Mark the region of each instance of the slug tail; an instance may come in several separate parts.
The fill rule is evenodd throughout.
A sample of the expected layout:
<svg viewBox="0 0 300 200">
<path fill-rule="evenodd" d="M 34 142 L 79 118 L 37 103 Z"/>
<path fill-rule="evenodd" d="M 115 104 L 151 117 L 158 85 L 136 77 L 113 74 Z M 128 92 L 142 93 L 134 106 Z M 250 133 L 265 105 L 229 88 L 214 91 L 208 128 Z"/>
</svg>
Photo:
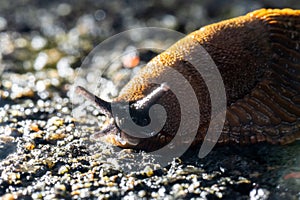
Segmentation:
<svg viewBox="0 0 300 200">
<path fill-rule="evenodd" d="M 221 143 L 225 143 L 230 141 L 245 144 L 265 141 L 274 144 L 285 144 L 293 142 L 300 137 L 300 62 L 300 10 L 285 9 L 281 10 L 262 9 L 249 14 L 249 16 L 257 18 L 266 27 L 268 34 L 268 42 L 271 48 L 270 56 L 267 68 L 262 79 L 251 92 L 241 99 L 229 106 L 227 113 L 227 119 Z"/>
</svg>

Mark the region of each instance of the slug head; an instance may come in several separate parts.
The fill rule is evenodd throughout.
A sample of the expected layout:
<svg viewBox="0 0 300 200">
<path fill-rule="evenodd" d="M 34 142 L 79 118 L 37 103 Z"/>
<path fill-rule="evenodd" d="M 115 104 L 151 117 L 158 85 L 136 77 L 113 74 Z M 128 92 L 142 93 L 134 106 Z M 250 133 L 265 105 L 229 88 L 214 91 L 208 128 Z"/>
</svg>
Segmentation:
<svg viewBox="0 0 300 200">
<path fill-rule="evenodd" d="M 161 118 L 161 113 L 151 113 L 151 107 L 158 102 L 158 101 L 169 89 L 166 83 L 163 83 L 143 98 L 133 102 L 107 102 L 101 99 L 80 86 L 77 85 L 76 92 L 88 100 L 94 103 L 94 104 L 100 111 L 103 114 L 111 120 L 108 126 L 99 132 L 92 135 L 92 139 L 104 141 L 123 148 L 142 149 L 148 151 L 153 150 L 153 146 L 150 147 L 148 144 L 157 144 L 157 142 L 165 144 L 166 143 L 156 136 L 162 136 L 159 132 L 166 119 Z M 150 124 L 151 122 L 154 122 L 151 127 Z"/>
</svg>

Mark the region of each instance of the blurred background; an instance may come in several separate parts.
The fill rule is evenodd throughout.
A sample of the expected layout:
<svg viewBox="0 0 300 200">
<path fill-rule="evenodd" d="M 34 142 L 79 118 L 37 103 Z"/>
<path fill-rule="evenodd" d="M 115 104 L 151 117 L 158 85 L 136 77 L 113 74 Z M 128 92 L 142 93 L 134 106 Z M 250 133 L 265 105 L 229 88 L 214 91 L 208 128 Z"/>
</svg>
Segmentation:
<svg viewBox="0 0 300 200">
<path fill-rule="evenodd" d="M 130 29 L 142 27 L 156 27 L 172 29 L 187 34 L 205 25 L 241 15 L 259 8 L 300 8 L 300 2 L 297 0 L 286 0 L 278 1 L 274 0 L 252 1 L 226 0 L 228 1 L 216 0 L 204 0 L 200 1 L 184 0 L 140 1 L 136 0 L 116 1 L 94 1 L 90 0 L 60 1 L 49 1 L 27 0 L 17 1 L 1 0 L 0 5 L 0 71 L 7 70 L 17 72 L 40 71 L 52 69 L 57 70 L 58 74 L 58 81 L 51 86 L 60 86 L 61 78 L 68 83 L 74 79 L 74 69 L 80 66 L 83 59 L 95 46 L 104 40 L 120 32 Z M 39 94 L 48 86 L 39 81 Z M 144 61 L 147 62 L 150 58 L 155 56 L 150 53 L 146 54 Z M 63 94 L 67 92 L 62 86 Z M 122 63 L 118 68 L 123 68 Z M 44 98 L 48 96 L 45 93 Z"/>
<path fill-rule="evenodd" d="M 95 29 L 93 33 L 99 36 L 106 37 L 112 34 L 132 28 L 144 26 L 155 26 L 171 28 L 184 33 L 190 32 L 206 24 L 218 21 L 223 19 L 241 15 L 259 8 L 290 8 L 299 9 L 300 5 L 299 1 L 295 0 L 289 0 L 275 1 L 277 0 L 247 1 L 229 0 L 225 1 L 217 0 L 202 0 L 198 1 L 186 0 L 177 0 L 147 1 L 143 2 L 135 0 L 117 1 L 103 1 L 105 0 L 95 1 L 89 0 L 85 1 L 81 0 L 70 1 L 46 1 L 32 0 L 12 1 L 2 0 L 0 4 L 0 14 L 3 19 L 1 21 L 1 30 L 17 31 L 22 33 L 26 32 L 37 31 L 48 36 L 52 36 L 63 32 L 67 33 L 71 29 L 75 27 L 84 21 L 89 23 L 90 28 Z"/>
</svg>

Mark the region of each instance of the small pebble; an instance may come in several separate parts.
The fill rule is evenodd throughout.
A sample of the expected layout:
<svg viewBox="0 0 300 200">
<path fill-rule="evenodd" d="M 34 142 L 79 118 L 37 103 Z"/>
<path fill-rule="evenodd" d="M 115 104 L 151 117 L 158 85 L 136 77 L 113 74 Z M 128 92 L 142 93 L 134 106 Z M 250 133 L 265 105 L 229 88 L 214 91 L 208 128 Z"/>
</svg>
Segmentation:
<svg viewBox="0 0 300 200">
<path fill-rule="evenodd" d="M 68 165 L 64 165 L 60 167 L 58 171 L 58 174 L 62 175 L 68 172 L 70 168 L 70 166 Z"/>
<path fill-rule="evenodd" d="M 25 149 L 31 151 L 29 150 L 33 150 L 35 148 L 35 144 L 31 142 L 29 142 L 25 144 Z"/>
<path fill-rule="evenodd" d="M 10 194 L 6 194 L 1 197 L 2 200 L 14 200 L 18 198 L 14 195 L 9 193 Z"/>
<path fill-rule="evenodd" d="M 31 42 L 31 45 L 34 50 L 39 50 L 43 48 L 47 44 L 47 40 L 44 38 L 40 36 L 34 36 Z"/>
<path fill-rule="evenodd" d="M 1 17 L 0 18 L 0 31 L 4 30 L 7 26 L 7 22 L 5 18 Z"/>
<path fill-rule="evenodd" d="M 30 127 L 32 131 L 38 132 L 40 130 L 37 124 L 31 124 L 31 126 Z"/>
</svg>

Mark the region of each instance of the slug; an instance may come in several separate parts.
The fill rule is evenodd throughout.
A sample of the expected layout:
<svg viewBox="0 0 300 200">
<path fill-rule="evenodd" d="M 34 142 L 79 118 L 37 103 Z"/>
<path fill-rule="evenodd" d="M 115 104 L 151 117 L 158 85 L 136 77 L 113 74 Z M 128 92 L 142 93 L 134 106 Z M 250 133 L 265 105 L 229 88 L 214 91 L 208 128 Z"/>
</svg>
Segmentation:
<svg viewBox="0 0 300 200">
<path fill-rule="evenodd" d="M 192 146 L 197 146 L 204 140 L 210 120 L 211 106 L 208 91 L 202 78 L 189 62 L 182 59 L 182 53 L 190 50 L 180 47 L 187 44 L 193 47 L 195 40 L 207 51 L 217 66 L 224 83 L 227 101 L 226 116 L 224 125 L 217 144 L 227 144 L 231 143 L 248 144 L 263 142 L 274 144 L 285 144 L 293 142 L 300 137 L 300 10 L 284 9 L 260 9 L 239 17 L 212 24 L 191 33 L 154 58 L 134 77 L 127 84 L 121 91 L 118 97 L 113 100 L 114 103 L 129 103 L 132 120 L 138 125 L 145 126 L 149 121 L 149 108 L 156 103 L 163 106 L 167 113 L 167 119 L 162 129 L 156 134 L 151 137 L 136 137 L 129 133 L 122 131 L 118 125 L 122 119 L 113 117 L 111 103 L 99 98 L 80 86 L 76 87 L 77 92 L 95 103 L 102 113 L 111 119 L 111 123 L 99 133 L 94 134 L 94 138 L 99 138 L 120 147 L 152 151 L 158 149 L 172 141 L 180 122 L 180 106 L 176 97 L 169 89 L 168 84 L 154 85 L 150 80 L 160 77 L 166 72 L 166 65 L 180 72 L 191 84 L 199 102 L 199 108 L 201 115 L 197 134 L 193 141 Z"/>
</svg>

